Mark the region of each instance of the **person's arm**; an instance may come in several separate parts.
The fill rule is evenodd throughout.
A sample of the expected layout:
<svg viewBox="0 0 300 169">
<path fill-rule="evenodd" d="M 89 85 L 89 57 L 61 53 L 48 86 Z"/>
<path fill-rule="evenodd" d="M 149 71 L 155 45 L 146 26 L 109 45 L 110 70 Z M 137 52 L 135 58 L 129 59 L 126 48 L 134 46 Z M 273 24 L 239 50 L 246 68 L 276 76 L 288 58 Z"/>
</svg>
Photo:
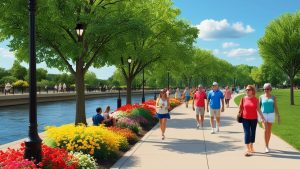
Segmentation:
<svg viewBox="0 0 300 169">
<path fill-rule="evenodd" d="M 208 109 L 210 102 L 210 95 L 208 94 L 207 102 L 205 103 L 207 103 L 206 106 L 207 112 L 209 112 L 209 107 Z"/>
<path fill-rule="evenodd" d="M 274 107 L 275 113 L 277 117 L 278 124 L 280 124 L 281 121 L 278 108 L 277 104 L 277 100 L 275 96 L 274 97 Z"/>
<path fill-rule="evenodd" d="M 224 94 L 221 92 L 220 91 L 221 95 L 221 112 L 224 112 Z"/>
<path fill-rule="evenodd" d="M 260 107 L 260 102 L 258 102 L 257 107 L 257 112 L 258 112 L 263 123 L 265 122 L 265 120 Z"/>
<path fill-rule="evenodd" d="M 169 111 L 171 109 L 171 105 L 170 104 L 169 98 L 168 97 L 167 102 L 168 105 L 167 106 Z"/>
<path fill-rule="evenodd" d="M 194 102 L 195 98 L 195 94 L 193 97 L 192 106 L 193 111 L 195 111 Z"/>
</svg>

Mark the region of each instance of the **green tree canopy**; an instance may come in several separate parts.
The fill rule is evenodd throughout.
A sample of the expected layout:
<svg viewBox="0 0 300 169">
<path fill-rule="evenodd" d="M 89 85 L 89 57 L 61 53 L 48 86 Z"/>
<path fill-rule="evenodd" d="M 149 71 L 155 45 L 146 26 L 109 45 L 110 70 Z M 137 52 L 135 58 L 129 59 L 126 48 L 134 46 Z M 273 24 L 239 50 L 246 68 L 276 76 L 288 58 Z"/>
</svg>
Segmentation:
<svg viewBox="0 0 300 169">
<path fill-rule="evenodd" d="M 291 105 L 294 105 L 294 89 L 293 91 L 294 83 L 294 79 L 296 75 L 300 69 L 300 31 L 300 12 L 292 14 L 285 14 L 274 20 L 267 26 L 264 36 L 258 41 L 259 51 L 264 61 L 268 63 L 273 63 L 277 66 L 289 77 L 290 83 L 290 101 Z"/>
<path fill-rule="evenodd" d="M 14 76 L 16 78 L 20 80 L 24 80 L 26 75 L 27 75 L 27 69 L 21 65 L 19 61 L 15 60 L 13 64 L 11 69 L 10 69 L 12 76 Z"/>
</svg>

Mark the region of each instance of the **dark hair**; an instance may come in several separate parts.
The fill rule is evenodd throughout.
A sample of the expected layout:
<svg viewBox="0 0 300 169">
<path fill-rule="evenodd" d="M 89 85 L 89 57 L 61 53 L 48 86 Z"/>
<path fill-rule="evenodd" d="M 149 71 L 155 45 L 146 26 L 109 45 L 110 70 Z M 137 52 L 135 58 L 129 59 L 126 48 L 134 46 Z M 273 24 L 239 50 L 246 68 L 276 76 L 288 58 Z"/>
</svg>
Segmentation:
<svg viewBox="0 0 300 169">
<path fill-rule="evenodd" d="M 103 112 L 102 111 L 101 107 L 97 107 L 99 108 L 96 108 L 96 112 L 99 113 Z"/>
</svg>

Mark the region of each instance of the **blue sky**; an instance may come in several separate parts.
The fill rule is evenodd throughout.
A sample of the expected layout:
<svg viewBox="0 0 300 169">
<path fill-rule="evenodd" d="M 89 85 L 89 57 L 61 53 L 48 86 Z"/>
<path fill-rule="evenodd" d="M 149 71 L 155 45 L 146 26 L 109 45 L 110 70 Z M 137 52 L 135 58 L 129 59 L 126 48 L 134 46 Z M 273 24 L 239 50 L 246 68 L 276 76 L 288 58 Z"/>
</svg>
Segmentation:
<svg viewBox="0 0 300 169">
<path fill-rule="evenodd" d="M 196 45 L 202 48 L 213 51 L 216 56 L 226 60 L 234 65 L 243 64 L 258 66 L 263 63 L 258 53 L 257 40 L 263 36 L 265 27 L 274 19 L 285 13 L 293 13 L 300 9 L 300 5 L 299 1 L 293 0 L 173 0 L 175 6 L 181 10 L 180 18 L 187 20 L 194 26 L 196 26 L 200 31 L 199 37 Z M 7 69 L 11 67 L 14 59 L 13 52 L 10 52 L 7 46 L 8 41 L 0 43 L 0 67 L 3 67 Z M 91 68 L 90 70 L 96 73 L 97 77 L 103 79 L 109 78 L 113 73 L 115 69 L 114 67 L 106 67 L 101 69 L 97 69 Z M 59 73 L 59 71 L 55 69 L 48 69 L 48 73 Z M 45 64 L 39 64 L 38 67 L 46 67 Z"/>
</svg>

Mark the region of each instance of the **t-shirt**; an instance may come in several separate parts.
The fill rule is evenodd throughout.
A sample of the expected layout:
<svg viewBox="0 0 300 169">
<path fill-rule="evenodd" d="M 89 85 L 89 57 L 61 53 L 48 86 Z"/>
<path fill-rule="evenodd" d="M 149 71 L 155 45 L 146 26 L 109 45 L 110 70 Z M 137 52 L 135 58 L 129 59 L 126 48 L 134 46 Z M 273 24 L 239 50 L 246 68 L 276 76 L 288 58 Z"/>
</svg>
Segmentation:
<svg viewBox="0 0 300 169">
<path fill-rule="evenodd" d="M 190 90 L 188 89 L 187 88 L 184 92 L 186 97 L 190 97 Z"/>
<path fill-rule="evenodd" d="M 243 112 L 242 117 L 246 119 L 256 119 L 258 118 L 257 111 L 257 105 L 259 101 L 256 97 L 244 97 L 243 100 L 243 105 L 239 105 L 241 106 L 239 107 L 243 109 Z"/>
<path fill-rule="evenodd" d="M 200 91 L 197 91 L 194 96 L 195 101 L 195 105 L 198 107 L 204 107 L 205 105 L 205 99 L 207 99 L 206 93 L 204 91 L 198 92 Z"/>
<path fill-rule="evenodd" d="M 208 95 L 208 99 L 210 102 L 210 108 L 213 109 L 220 109 L 221 105 L 220 103 L 221 99 L 225 98 L 224 97 L 223 93 L 219 90 L 214 91 L 213 89 L 212 91 L 210 91 Z"/>
<path fill-rule="evenodd" d="M 93 123 L 93 125 L 97 125 L 101 124 L 104 119 L 104 118 L 101 114 L 97 114 L 92 117 Z"/>
<path fill-rule="evenodd" d="M 228 88 L 228 90 L 225 90 L 224 95 L 225 95 L 225 99 L 231 99 L 231 92 Z"/>
</svg>

